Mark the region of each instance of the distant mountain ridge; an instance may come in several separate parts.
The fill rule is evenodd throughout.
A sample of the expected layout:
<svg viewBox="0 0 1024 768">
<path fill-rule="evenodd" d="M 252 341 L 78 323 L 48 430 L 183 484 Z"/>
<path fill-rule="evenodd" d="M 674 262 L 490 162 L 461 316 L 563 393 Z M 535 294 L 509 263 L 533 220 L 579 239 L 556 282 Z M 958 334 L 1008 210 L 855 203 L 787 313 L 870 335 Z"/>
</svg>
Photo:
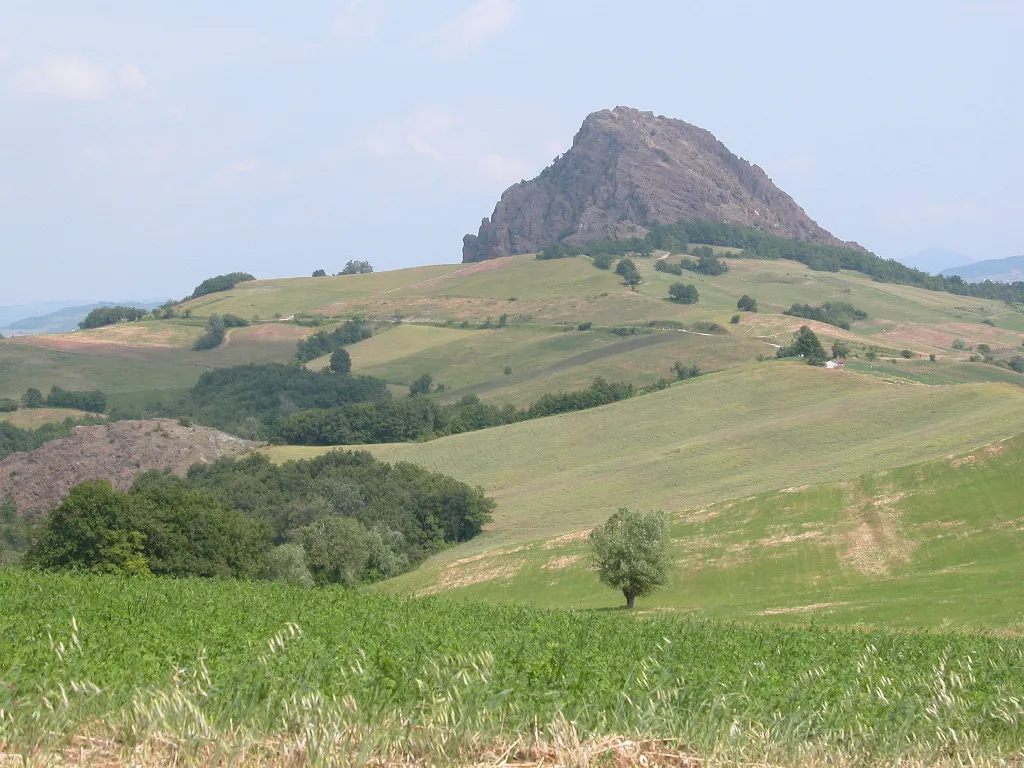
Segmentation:
<svg viewBox="0 0 1024 768">
<path fill-rule="evenodd" d="M 996 282 L 1011 282 L 1024 281 L 1024 255 L 1005 258 L 986 260 L 942 270 L 941 274 L 947 276 L 957 275 L 971 282 L 989 280 Z"/>
<path fill-rule="evenodd" d="M 33 335 L 66 332 L 76 330 L 79 322 L 85 318 L 88 313 L 97 308 L 119 305 L 130 306 L 151 310 L 159 306 L 163 300 L 151 300 L 143 302 L 132 301 L 124 302 L 99 302 L 74 306 L 65 306 L 43 315 L 24 317 L 11 321 L 4 327 L 0 327 L 0 331 L 6 335 Z"/>
<path fill-rule="evenodd" d="M 579 244 L 589 240 L 642 236 L 650 225 L 697 219 L 743 224 L 780 236 L 827 245 L 847 245 L 813 221 L 791 197 L 777 187 L 762 169 L 738 157 L 708 131 L 680 120 L 665 118 L 623 106 L 588 115 L 569 150 L 532 180 L 520 182 L 505 191 L 490 218 L 484 218 L 477 235 L 467 234 L 463 242 L 463 262 L 473 262 L 509 255 L 535 252 L 555 242 Z"/>
<path fill-rule="evenodd" d="M 896 259 L 907 266 L 933 274 L 938 274 L 954 265 L 962 264 L 964 265 L 974 263 L 975 259 L 968 255 L 936 247 L 932 247 L 907 257 Z"/>
</svg>

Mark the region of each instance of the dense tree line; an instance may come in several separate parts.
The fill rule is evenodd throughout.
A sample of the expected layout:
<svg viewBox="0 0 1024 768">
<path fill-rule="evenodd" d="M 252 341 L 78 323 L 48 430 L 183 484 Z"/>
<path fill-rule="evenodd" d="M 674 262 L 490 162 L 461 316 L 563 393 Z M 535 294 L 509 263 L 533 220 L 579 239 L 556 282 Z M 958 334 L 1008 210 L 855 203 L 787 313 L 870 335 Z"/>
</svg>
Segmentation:
<svg viewBox="0 0 1024 768">
<path fill-rule="evenodd" d="M 250 364 L 219 369 L 204 373 L 178 408 L 162 415 L 185 415 L 201 423 L 247 437 L 262 439 L 268 437 L 278 419 L 297 410 L 331 408 L 350 403 L 391 399 L 386 382 L 372 377 L 343 375 L 330 372 L 315 372 L 294 364 L 271 364 Z"/>
<path fill-rule="evenodd" d="M 206 279 L 199 284 L 188 298 L 193 299 L 216 292 L 226 291 L 231 289 L 241 282 L 251 281 L 256 279 L 253 275 L 242 272 L 234 272 Z"/>
<path fill-rule="evenodd" d="M 844 269 L 860 272 L 880 282 L 902 284 L 959 295 L 1007 301 L 1013 303 L 1024 303 L 1024 281 L 1009 283 L 984 282 L 969 283 L 958 276 L 931 275 L 891 259 L 884 259 L 857 247 L 825 245 L 785 238 L 742 225 L 700 220 L 692 220 L 669 224 L 654 224 L 645 238 L 625 238 L 617 240 L 595 240 L 579 245 L 559 244 L 563 256 L 608 254 L 613 256 L 648 255 L 655 249 L 683 251 L 688 243 L 739 248 L 743 258 L 784 259 L 797 261 L 815 270 L 835 272 Z"/>
<path fill-rule="evenodd" d="M 66 389 L 53 385 L 43 404 L 48 407 L 76 409 L 96 413 L 102 413 L 106 410 L 107 400 L 106 396 L 101 390 L 78 391 Z M 35 394 L 30 387 L 23 397 L 23 401 L 27 407 L 32 407 L 28 402 L 36 402 Z"/>
<path fill-rule="evenodd" d="M 479 489 L 409 464 L 388 465 L 363 452 L 335 452 L 311 460 L 275 465 L 260 454 L 193 466 L 185 479 L 151 471 L 138 476 L 129 492 L 116 491 L 107 481 L 89 481 L 73 487 L 64 501 L 42 520 L 25 553 L 24 565 L 53 570 L 73 569 L 132 575 L 147 574 L 175 577 L 239 578 L 275 578 L 298 584 L 356 584 L 395 576 L 446 546 L 473 538 L 490 518 L 495 504 Z M 24 528 L 3 528 L 9 504 L 0 509 L 0 532 L 8 539 L 25 541 Z"/>
<path fill-rule="evenodd" d="M 819 307 L 805 304 L 793 304 L 790 309 L 782 314 L 813 320 L 849 330 L 852 323 L 861 320 L 867 319 L 867 313 L 846 302 L 826 302 Z"/>
<path fill-rule="evenodd" d="M 147 310 L 134 307 L 117 305 L 119 306 L 101 307 L 91 310 L 82 321 L 78 324 L 80 329 L 92 329 L 116 324 L 123 321 L 134 322 L 144 318 L 150 314 Z"/>
<path fill-rule="evenodd" d="M 319 331 L 298 342 L 295 358 L 298 362 L 304 363 L 329 354 L 342 347 L 370 338 L 372 334 L 372 328 L 360 319 L 348 319 L 340 326 L 330 331 L 326 330 Z"/>
<path fill-rule="evenodd" d="M 326 409 L 300 411 L 277 420 L 271 439 L 277 442 L 300 445 L 348 445 L 415 441 L 476 430 L 573 411 L 584 410 L 631 397 L 634 393 L 633 385 L 608 382 L 598 377 L 588 389 L 554 394 L 546 394 L 527 407 L 519 409 L 511 405 L 500 406 L 483 403 L 476 395 L 467 395 L 455 403 L 443 404 L 421 396 L 401 399 L 359 403 Z"/>
</svg>

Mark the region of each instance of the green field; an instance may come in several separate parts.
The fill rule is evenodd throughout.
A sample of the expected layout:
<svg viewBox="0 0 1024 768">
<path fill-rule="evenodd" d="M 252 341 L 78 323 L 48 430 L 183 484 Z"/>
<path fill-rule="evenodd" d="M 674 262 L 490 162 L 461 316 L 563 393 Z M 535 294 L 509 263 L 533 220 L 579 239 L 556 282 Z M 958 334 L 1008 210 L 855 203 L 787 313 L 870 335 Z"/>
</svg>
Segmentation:
<svg viewBox="0 0 1024 768">
<path fill-rule="evenodd" d="M 509 577 L 518 573 L 525 555 L 510 551 L 522 546 L 543 547 L 543 541 L 590 528 L 621 506 L 662 509 L 674 513 L 784 487 L 851 479 L 865 473 L 962 452 L 1024 432 L 1024 390 L 997 383 L 936 387 L 816 369 L 795 363 L 773 362 L 728 370 L 611 406 L 416 444 L 371 446 L 374 454 L 392 461 L 410 461 L 484 487 L 499 503 L 494 520 L 482 536 L 391 583 L 394 589 L 416 591 L 471 587 L 467 592 L 489 599 L 539 600 L 543 605 L 614 605 L 616 597 L 599 589 L 578 564 L 557 576 L 584 579 L 582 591 L 549 591 L 537 580 L 524 589 L 509 589 Z M 724 600 L 716 610 L 725 615 L 751 615 L 750 606 L 734 600 L 721 584 Z M 314 455 L 326 449 L 286 447 L 266 449 L 277 460 Z M 500 560 L 451 569 L 455 561 L 505 550 Z M 761 611 L 779 606 L 765 595 L 757 604 Z M 676 607 L 699 608 L 684 596 Z"/>
<path fill-rule="evenodd" d="M 671 366 L 677 361 L 698 365 L 703 370 L 716 370 L 754 361 L 760 355 L 774 355 L 774 347 L 739 335 L 707 336 L 671 329 L 623 338 L 605 331 L 565 332 L 533 327 L 511 327 L 500 329 L 466 330 L 404 324 L 350 347 L 354 370 L 405 386 L 426 372 L 431 374 L 436 384 L 444 384 L 447 390 L 441 399 L 454 399 L 471 392 L 485 399 L 522 404 L 534 400 L 544 393 L 586 388 L 598 376 L 642 386 L 664 377 L 675 377 Z M 312 362 L 309 367 L 323 367 L 327 357 Z"/>
<path fill-rule="evenodd" d="M 168 391 L 181 392 L 191 387 L 202 373 L 217 367 L 253 362 L 286 362 L 294 358 L 296 342 L 310 333 L 310 329 L 275 323 L 232 329 L 225 344 L 214 350 L 199 352 L 191 350 L 191 343 L 201 332 L 198 327 L 171 322 L 152 321 L 66 334 L 0 340 L 0 397 L 18 397 L 29 387 L 35 387 L 46 393 L 52 385 L 74 390 L 100 389 L 117 401 L 122 394 L 136 400 Z"/>
<path fill-rule="evenodd" d="M 678 612 L 692 617 L 817 624 L 1001 631 L 1024 634 L 1024 595 L 1020 583 L 1020 565 L 1024 560 L 1024 512 L 1019 503 L 1020 478 L 1024 469 L 1024 436 L 964 455 L 867 475 L 845 482 L 799 487 L 675 512 L 671 530 L 676 571 L 668 588 L 641 601 L 643 611 Z M 513 547 L 445 564 L 424 591 L 442 591 L 471 600 L 508 601 L 543 607 L 606 608 L 622 603 L 622 596 L 602 587 L 590 571 L 586 541 L 571 537 Z M 424 583 L 426 575 L 414 573 L 385 587 L 398 591 Z"/>
<path fill-rule="evenodd" d="M 307 590 L 255 583 L 41 574 L 0 569 L 0 747 L 13 764 L 66 762 L 109 764 L 496 764 L 544 759 L 557 765 L 630 764 L 621 741 L 640 738 L 651 761 L 686 754 L 720 765 L 890 765 L 903 758 L 913 765 L 999 764 L 1024 748 L 1024 643 L 1015 638 L 748 626 L 604 612 L 552 612 L 434 600 L 406 600 L 336 589 Z"/>
<path fill-rule="evenodd" d="M 0 421 L 7 421 L 17 427 L 25 429 L 34 429 L 44 424 L 54 422 L 61 422 L 68 418 L 77 420 L 88 417 L 93 417 L 97 415 L 74 409 L 62 408 L 40 408 L 28 409 L 22 408 L 17 411 L 0 413 Z"/>
</svg>

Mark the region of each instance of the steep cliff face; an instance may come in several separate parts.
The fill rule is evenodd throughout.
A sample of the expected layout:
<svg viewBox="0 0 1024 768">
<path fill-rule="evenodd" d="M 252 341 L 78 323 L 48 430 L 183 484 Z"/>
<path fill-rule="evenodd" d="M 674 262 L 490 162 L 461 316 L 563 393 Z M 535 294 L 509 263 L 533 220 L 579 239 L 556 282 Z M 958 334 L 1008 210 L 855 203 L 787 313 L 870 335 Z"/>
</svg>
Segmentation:
<svg viewBox="0 0 1024 768">
<path fill-rule="evenodd" d="M 537 251 L 554 242 L 581 243 L 591 239 L 642 236 L 648 226 L 698 218 L 742 224 L 782 236 L 833 245 L 842 242 L 812 221 L 791 197 L 775 186 L 762 169 L 734 155 L 709 132 L 690 124 L 622 106 L 588 115 L 569 150 L 534 179 L 516 184 L 505 191 L 490 218 L 484 218 L 478 234 L 464 237 L 463 257 L 468 262 Z"/>
</svg>

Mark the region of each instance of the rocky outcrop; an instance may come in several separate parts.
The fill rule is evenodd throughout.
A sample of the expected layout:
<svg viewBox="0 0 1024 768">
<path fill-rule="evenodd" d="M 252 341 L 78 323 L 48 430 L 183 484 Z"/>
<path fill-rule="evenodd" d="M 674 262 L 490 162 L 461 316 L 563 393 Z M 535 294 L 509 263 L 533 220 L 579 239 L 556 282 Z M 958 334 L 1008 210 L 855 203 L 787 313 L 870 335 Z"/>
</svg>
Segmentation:
<svg viewBox="0 0 1024 768">
<path fill-rule="evenodd" d="M 68 437 L 52 441 L 29 453 L 15 453 L 0 462 L 0 500 L 11 497 L 21 513 L 31 515 L 46 512 L 61 501 L 73 485 L 89 480 L 106 479 L 117 489 L 127 490 L 137 474 L 150 470 L 167 470 L 182 476 L 192 464 L 212 462 L 222 457 L 239 456 L 252 450 L 256 444 L 211 428 L 194 426 L 187 427 L 167 418 L 137 421 L 121 421 L 98 426 L 82 426 L 74 428 Z"/>
<path fill-rule="evenodd" d="M 478 234 L 464 237 L 463 260 L 469 262 L 537 251 L 555 242 L 580 243 L 594 239 L 642 236 L 650 225 L 702 219 L 748 225 L 779 236 L 838 246 L 842 242 L 812 221 L 791 197 L 777 187 L 762 169 L 734 155 L 712 133 L 690 124 L 625 107 L 618 107 L 588 115 L 569 150 L 533 180 L 520 182 L 505 191 L 490 218 L 484 218 Z"/>
</svg>

